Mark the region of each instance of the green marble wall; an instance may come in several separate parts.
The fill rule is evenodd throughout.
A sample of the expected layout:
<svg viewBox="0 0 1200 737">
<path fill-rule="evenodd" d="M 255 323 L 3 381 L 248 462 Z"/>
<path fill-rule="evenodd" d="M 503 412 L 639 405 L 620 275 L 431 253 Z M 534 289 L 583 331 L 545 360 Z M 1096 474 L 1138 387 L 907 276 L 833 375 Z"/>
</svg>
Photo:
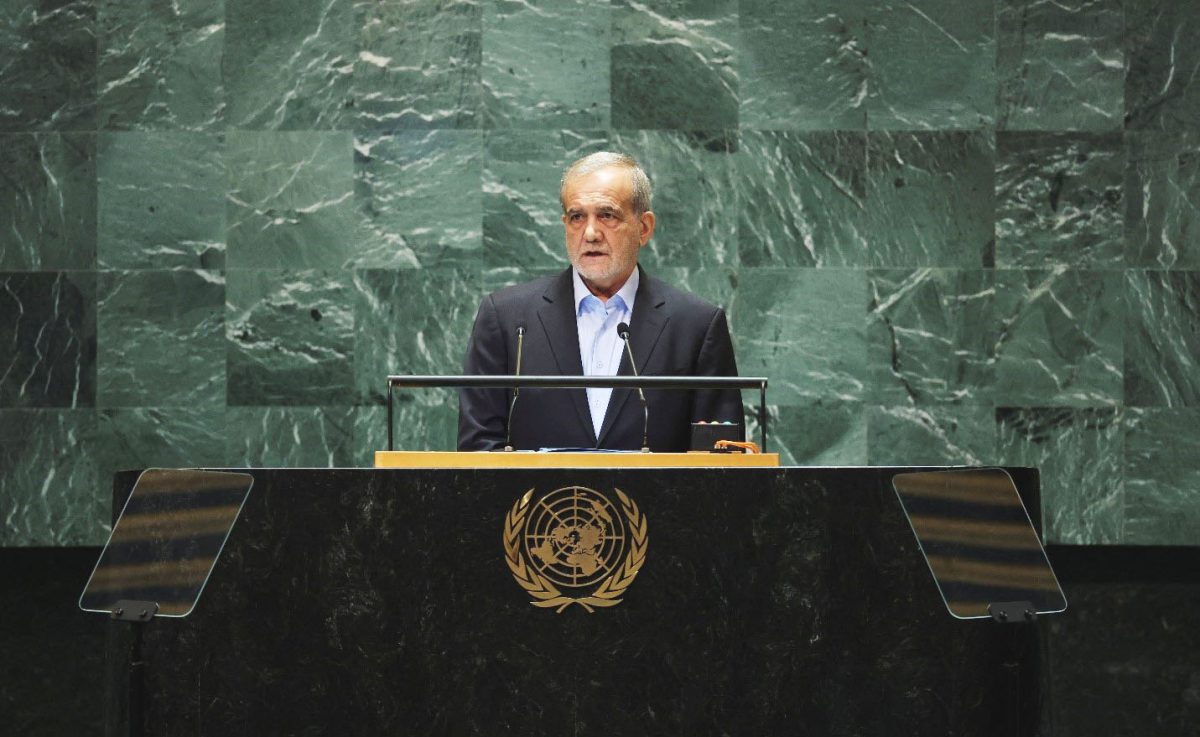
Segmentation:
<svg viewBox="0 0 1200 737">
<path fill-rule="evenodd" d="M 1042 467 L 1049 539 L 1064 543 L 1196 544 L 1200 538 L 1200 43 L 1200 5 L 1190 0 L 534 0 L 178 0 L 0 0 L 0 546 L 81 545 L 104 540 L 108 481 L 114 468 L 153 465 L 366 465 L 383 440 L 383 376 L 389 372 L 457 372 L 476 304 L 486 291 L 564 265 L 555 189 L 562 166 L 579 155 L 610 146 L 637 154 L 657 184 L 658 233 L 644 257 L 648 269 L 729 308 L 742 372 L 770 375 L 775 448 L 797 464 L 1010 463 Z M 400 397 L 401 441 L 410 448 L 453 444 L 454 396 L 430 391 Z"/>
</svg>

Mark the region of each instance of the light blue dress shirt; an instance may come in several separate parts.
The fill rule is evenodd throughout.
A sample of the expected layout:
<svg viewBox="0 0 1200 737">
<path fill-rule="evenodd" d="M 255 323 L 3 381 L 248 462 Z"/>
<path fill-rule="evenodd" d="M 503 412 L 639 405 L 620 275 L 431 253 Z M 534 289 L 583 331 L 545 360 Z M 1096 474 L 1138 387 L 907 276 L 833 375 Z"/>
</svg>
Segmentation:
<svg viewBox="0 0 1200 737">
<path fill-rule="evenodd" d="M 583 372 L 584 376 L 616 376 L 625 348 L 616 328 L 620 322 L 630 323 L 640 276 L 637 267 L 617 293 L 605 303 L 591 293 L 583 282 L 578 272 L 573 269 L 574 297 L 577 310 L 577 327 Z M 588 388 L 586 391 L 594 432 L 598 440 L 612 393 L 612 388 Z"/>
</svg>

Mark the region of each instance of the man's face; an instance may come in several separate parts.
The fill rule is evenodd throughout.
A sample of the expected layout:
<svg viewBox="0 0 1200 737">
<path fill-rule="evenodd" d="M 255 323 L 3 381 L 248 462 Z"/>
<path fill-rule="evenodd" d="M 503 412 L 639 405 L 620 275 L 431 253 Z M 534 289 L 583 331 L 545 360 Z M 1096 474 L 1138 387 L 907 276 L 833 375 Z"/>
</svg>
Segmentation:
<svg viewBox="0 0 1200 737">
<path fill-rule="evenodd" d="M 606 300 L 617 292 L 636 267 L 639 249 L 648 242 L 654 230 L 655 218 L 652 212 L 635 214 L 632 204 L 632 180 L 629 170 L 622 167 L 607 167 L 570 180 L 563 191 L 566 246 L 569 259 L 591 291 Z"/>
</svg>

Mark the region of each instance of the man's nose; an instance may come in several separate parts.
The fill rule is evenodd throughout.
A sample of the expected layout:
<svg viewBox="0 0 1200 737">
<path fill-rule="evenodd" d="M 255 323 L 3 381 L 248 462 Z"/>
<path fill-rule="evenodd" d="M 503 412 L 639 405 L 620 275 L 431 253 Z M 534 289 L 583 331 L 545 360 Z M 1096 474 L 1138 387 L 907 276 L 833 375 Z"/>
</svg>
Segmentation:
<svg viewBox="0 0 1200 737">
<path fill-rule="evenodd" d="M 597 226 L 597 220 L 593 217 L 589 217 L 585 229 L 585 240 L 589 242 L 595 241 L 599 239 L 599 230 Z"/>
</svg>

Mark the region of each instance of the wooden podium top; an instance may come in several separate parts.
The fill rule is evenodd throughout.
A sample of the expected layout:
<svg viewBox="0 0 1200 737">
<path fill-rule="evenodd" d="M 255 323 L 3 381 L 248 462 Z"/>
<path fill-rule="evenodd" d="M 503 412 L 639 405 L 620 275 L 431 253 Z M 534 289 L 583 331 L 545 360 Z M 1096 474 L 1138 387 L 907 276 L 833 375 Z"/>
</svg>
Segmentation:
<svg viewBox="0 0 1200 737">
<path fill-rule="evenodd" d="M 689 453 L 524 452 L 382 451 L 375 451 L 375 468 L 586 468 L 609 467 L 621 468 L 644 467 L 651 468 L 674 467 L 779 467 L 778 453 L 751 454 L 694 452 Z"/>
</svg>

